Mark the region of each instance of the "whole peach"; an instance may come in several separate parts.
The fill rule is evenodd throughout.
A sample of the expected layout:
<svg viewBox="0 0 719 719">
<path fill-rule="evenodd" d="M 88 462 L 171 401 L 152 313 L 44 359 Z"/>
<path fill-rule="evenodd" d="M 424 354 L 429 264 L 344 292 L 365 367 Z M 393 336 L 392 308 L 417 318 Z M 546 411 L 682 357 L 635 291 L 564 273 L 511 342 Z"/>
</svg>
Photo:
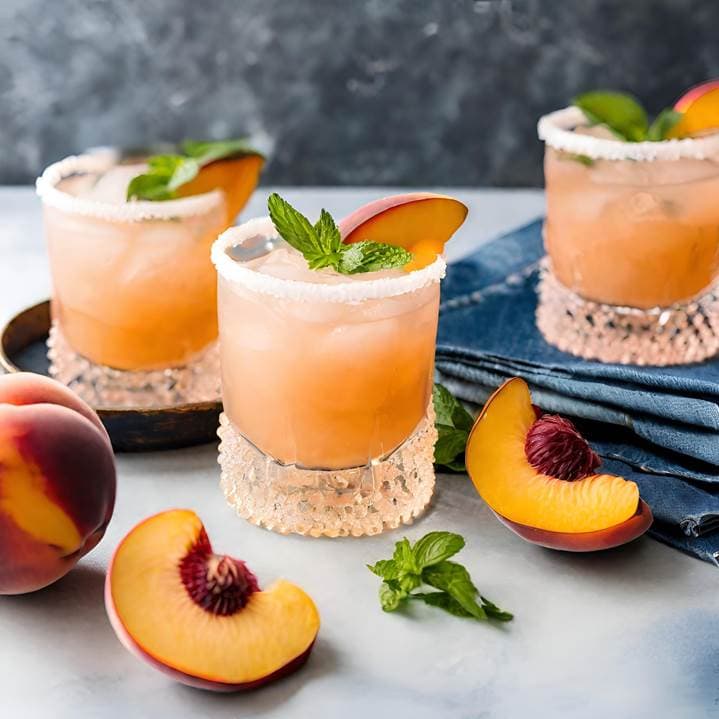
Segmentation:
<svg viewBox="0 0 719 719">
<path fill-rule="evenodd" d="M 114 458 L 108 435 L 94 411 L 63 385 L 40 375 L 19 374 L 0 376 L 0 594 L 18 594 L 40 589 L 63 576 L 100 541 L 110 520 L 114 506 L 116 487 Z"/>
</svg>

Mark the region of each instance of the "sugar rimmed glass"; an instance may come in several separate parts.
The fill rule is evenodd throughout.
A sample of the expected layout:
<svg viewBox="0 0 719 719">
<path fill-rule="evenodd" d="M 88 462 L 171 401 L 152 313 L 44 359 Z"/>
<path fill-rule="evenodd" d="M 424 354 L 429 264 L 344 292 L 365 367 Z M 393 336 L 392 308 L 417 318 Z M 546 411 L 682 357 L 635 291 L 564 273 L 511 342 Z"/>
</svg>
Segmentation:
<svg viewBox="0 0 719 719">
<path fill-rule="evenodd" d="M 586 131 L 587 120 L 579 109 L 572 106 L 539 119 L 539 137 L 545 141 L 545 175 L 547 211 L 544 233 L 547 254 L 540 283 L 537 323 L 547 341 L 565 351 L 585 358 L 611 362 L 664 365 L 700 361 L 719 352 L 719 202 L 719 134 L 659 142 L 628 143 Z"/>
<path fill-rule="evenodd" d="M 325 284 L 270 276 L 246 266 L 242 258 L 273 251 L 279 239 L 270 218 L 260 218 L 224 232 L 213 246 L 212 257 L 218 273 L 218 301 L 223 407 L 220 430 L 221 485 L 229 503 L 246 519 L 275 531 L 328 536 L 374 534 L 412 521 L 429 503 L 434 487 L 433 452 L 436 435 L 431 401 L 440 281 L 447 267 L 441 257 L 421 270 L 373 279 L 370 273 Z"/>
<path fill-rule="evenodd" d="M 227 226 L 224 194 L 220 190 L 166 202 L 135 201 L 117 204 L 82 196 L 81 188 L 97 181 L 118 164 L 117 154 L 106 152 L 68 157 L 48 167 L 36 183 L 41 198 L 53 286 L 51 306 L 52 326 L 49 342 L 50 373 L 69 386 L 93 406 L 106 408 L 167 406 L 219 399 L 219 365 L 217 351 L 216 278 L 208 253 L 213 240 Z"/>
</svg>

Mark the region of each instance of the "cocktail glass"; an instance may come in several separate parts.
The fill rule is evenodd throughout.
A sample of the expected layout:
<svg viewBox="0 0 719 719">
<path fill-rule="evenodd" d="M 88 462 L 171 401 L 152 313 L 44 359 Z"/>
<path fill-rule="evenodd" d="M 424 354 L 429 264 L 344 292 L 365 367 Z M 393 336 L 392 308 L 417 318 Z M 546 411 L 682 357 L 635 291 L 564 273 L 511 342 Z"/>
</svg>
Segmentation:
<svg viewBox="0 0 719 719">
<path fill-rule="evenodd" d="M 432 404 L 433 368 L 439 304 L 439 282 L 446 269 L 442 257 L 416 272 L 397 270 L 349 276 L 308 270 L 306 260 L 280 240 L 271 220 L 255 219 L 221 234 L 211 252 L 218 274 L 218 300 L 223 407 L 219 434 L 223 492 L 236 511 L 251 522 L 279 532 L 329 536 L 374 534 L 413 520 L 429 503 L 434 487 L 433 452 L 436 436 Z"/>
<path fill-rule="evenodd" d="M 547 208 L 544 237 L 547 254 L 540 283 L 537 323 L 547 341 L 565 351 L 586 358 L 610 362 L 663 365 L 699 361 L 719 352 L 719 201 L 719 134 L 687 139 L 630 143 L 608 137 L 596 128 L 589 129 L 584 114 L 574 106 L 543 117 L 538 124 L 539 137 L 545 141 L 545 173 Z"/>
<path fill-rule="evenodd" d="M 124 201 L 128 180 L 143 171 L 142 166 L 120 164 L 113 153 L 103 152 L 67 158 L 47 168 L 36 184 L 42 203 L 53 285 L 52 326 L 49 342 L 50 373 L 96 407 L 155 407 L 211 400 L 219 398 L 219 362 L 217 348 L 216 277 L 208 255 L 214 238 L 229 224 L 224 193 L 218 190 L 166 202 Z"/>
</svg>

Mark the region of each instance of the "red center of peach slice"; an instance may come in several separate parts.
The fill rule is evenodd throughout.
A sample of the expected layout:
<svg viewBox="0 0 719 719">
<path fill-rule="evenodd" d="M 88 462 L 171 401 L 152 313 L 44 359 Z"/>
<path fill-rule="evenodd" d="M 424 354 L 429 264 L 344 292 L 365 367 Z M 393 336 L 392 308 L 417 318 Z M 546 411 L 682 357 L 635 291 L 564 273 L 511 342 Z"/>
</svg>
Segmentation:
<svg viewBox="0 0 719 719">
<path fill-rule="evenodd" d="M 538 472 L 567 481 L 573 481 L 591 475 L 600 464 L 601 460 L 570 420 L 556 415 L 544 415 L 535 421 L 529 430 L 525 442 L 525 453 L 529 462 Z"/>
<path fill-rule="evenodd" d="M 443 250 L 445 245 L 465 220 L 468 209 L 463 203 L 451 197 L 428 193 L 411 193 L 392 196 L 371 202 L 355 211 L 339 223 L 340 232 L 345 244 L 368 240 L 402 247 L 413 253 L 413 260 L 407 266 L 408 270 L 419 269 L 432 263 Z"/>
<path fill-rule="evenodd" d="M 251 688 L 299 667 L 309 654 L 319 629 L 319 617 L 313 601 L 298 587 L 282 579 L 262 592 L 254 575 L 243 562 L 213 552 L 200 519 L 190 510 L 171 510 L 151 517 L 135 527 L 119 545 L 112 560 L 106 582 L 106 606 L 114 629 L 125 646 L 155 667 L 184 683 L 203 688 L 226 691 Z"/>
<path fill-rule="evenodd" d="M 638 509 L 639 495 L 636 484 L 616 476 L 592 473 L 598 464 L 595 456 L 570 422 L 537 418 L 526 383 L 517 377 L 506 382 L 488 401 L 473 428 L 466 448 L 466 464 L 471 478 L 481 496 L 494 511 L 512 522 L 552 532 L 575 533 L 594 532 L 618 525 L 633 516 Z M 586 476 L 575 478 L 586 471 L 591 473 Z"/>
<path fill-rule="evenodd" d="M 180 576 L 189 595 L 196 604 L 212 614 L 220 616 L 232 615 L 245 607 L 252 593 L 259 590 L 257 579 L 244 562 L 225 555 L 217 555 L 213 553 L 206 533 L 203 529 L 195 545 L 180 562 Z"/>
</svg>

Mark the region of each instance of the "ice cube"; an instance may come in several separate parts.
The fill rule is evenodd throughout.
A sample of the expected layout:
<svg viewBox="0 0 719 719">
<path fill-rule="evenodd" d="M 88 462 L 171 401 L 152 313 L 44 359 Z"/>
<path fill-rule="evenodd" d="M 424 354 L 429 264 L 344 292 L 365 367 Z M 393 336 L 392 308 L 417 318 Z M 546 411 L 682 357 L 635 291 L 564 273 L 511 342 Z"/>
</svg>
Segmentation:
<svg viewBox="0 0 719 719">
<path fill-rule="evenodd" d="M 126 165 L 117 165 L 100 176 L 94 184 L 80 189 L 78 195 L 86 199 L 113 204 L 124 204 L 126 200 L 127 188 L 131 180 L 138 175 L 142 174 L 148 169 L 145 163 Z"/>
</svg>

